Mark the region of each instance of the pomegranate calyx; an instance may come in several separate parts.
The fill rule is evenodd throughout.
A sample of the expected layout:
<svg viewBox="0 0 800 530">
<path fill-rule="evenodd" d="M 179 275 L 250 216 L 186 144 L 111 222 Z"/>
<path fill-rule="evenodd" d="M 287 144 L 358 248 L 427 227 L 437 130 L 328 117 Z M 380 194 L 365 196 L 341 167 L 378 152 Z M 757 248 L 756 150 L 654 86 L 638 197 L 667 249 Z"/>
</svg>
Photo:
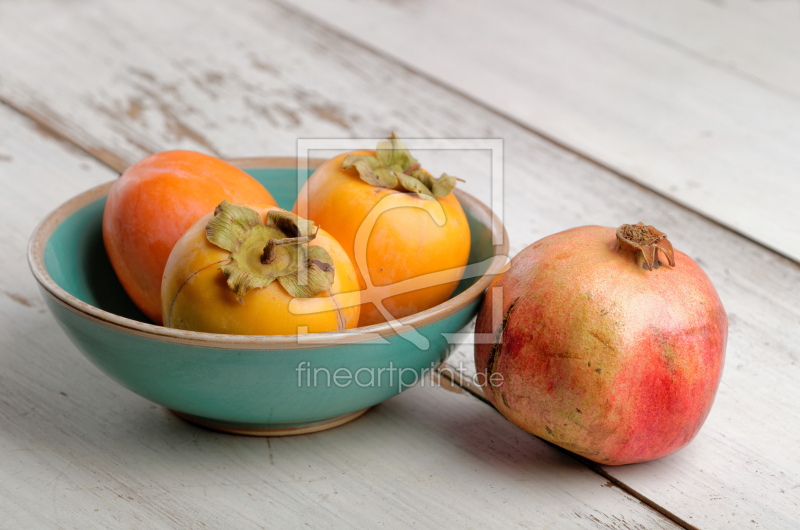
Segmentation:
<svg viewBox="0 0 800 530">
<path fill-rule="evenodd" d="M 262 224 L 260 215 L 255 210 L 223 201 L 215 210 L 214 216 L 206 226 L 206 237 L 213 244 L 230 252 L 229 261 L 220 267 L 227 280 L 228 286 L 237 296 L 240 303 L 244 303 L 243 296 L 252 289 L 267 287 L 276 279 L 286 291 L 295 298 L 310 298 L 331 288 L 335 274 L 333 261 L 327 251 L 320 246 L 306 244 L 315 239 L 318 231 L 313 222 L 300 218 L 289 212 L 273 210 L 267 213 L 266 222 Z"/>
<path fill-rule="evenodd" d="M 373 186 L 387 188 L 399 188 L 418 194 L 421 198 L 431 200 L 445 197 L 451 193 L 460 179 L 444 174 L 436 178 L 422 168 L 417 160 L 413 157 L 394 131 L 387 141 L 379 142 L 376 151 L 376 156 L 368 155 L 349 155 L 344 158 L 342 165 L 343 169 L 355 168 L 363 181 Z"/>
<path fill-rule="evenodd" d="M 653 227 L 640 222 L 635 225 L 623 224 L 617 230 L 616 235 L 619 248 L 632 254 L 642 267 L 649 271 L 659 267 L 661 263 L 658 259 L 658 250 L 664 255 L 671 267 L 675 267 L 674 250 L 666 235 Z"/>
</svg>

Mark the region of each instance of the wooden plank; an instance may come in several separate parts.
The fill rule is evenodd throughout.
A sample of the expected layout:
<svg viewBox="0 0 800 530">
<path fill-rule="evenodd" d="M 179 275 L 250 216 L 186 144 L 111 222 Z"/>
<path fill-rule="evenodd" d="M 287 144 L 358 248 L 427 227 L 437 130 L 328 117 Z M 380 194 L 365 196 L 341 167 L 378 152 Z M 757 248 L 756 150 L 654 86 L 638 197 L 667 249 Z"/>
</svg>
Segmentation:
<svg viewBox="0 0 800 530">
<path fill-rule="evenodd" d="M 561 2 L 519 0 L 402 2 L 365 3 L 355 0 L 287 0 L 288 4 L 374 48 L 502 112 L 576 150 L 787 255 L 800 259 L 800 231 L 794 205 L 784 198 L 800 196 L 800 179 L 795 178 L 800 156 L 796 146 L 800 140 L 800 93 L 797 89 L 800 74 L 798 16 L 773 25 L 774 17 L 737 17 L 734 23 L 724 24 L 726 8 L 697 0 L 656 2 L 573 0 Z M 748 13 L 794 2 L 752 2 Z M 663 28 L 689 22 L 690 26 L 666 34 Z M 648 14 L 650 25 L 643 22 L 629 11 Z M 403 36 L 387 39 L 387 33 Z"/>
<path fill-rule="evenodd" d="M 0 94 L 22 109 L 52 112 L 54 127 L 130 161 L 147 150 L 136 145 L 204 147 L 191 137 L 178 138 L 159 104 L 167 98 L 183 124 L 202 135 L 213 149 L 227 156 L 289 154 L 299 136 L 380 136 L 392 127 L 411 137 L 498 137 L 506 139 L 505 188 L 506 222 L 514 252 L 550 233 L 581 224 L 615 225 L 643 219 L 667 232 L 677 247 L 699 260 L 715 282 L 732 319 L 727 368 L 717 402 L 701 435 L 688 449 L 656 463 L 608 470 L 634 489 L 648 490 L 651 501 L 698 527 L 755 528 L 791 528 L 796 517 L 800 466 L 797 453 L 797 366 L 800 311 L 797 300 L 774 294 L 797 292 L 800 280 L 796 266 L 561 149 L 458 96 L 306 20 L 267 3 L 240 2 L 236 9 L 208 4 L 161 4 L 143 2 L 132 12 L 115 4 L 85 3 L 78 17 L 55 1 L 41 17 L 23 17 L 24 5 L 3 5 L 0 39 L 14 39 L 15 46 L 0 46 Z M 446 169 L 467 178 L 469 191 L 486 196 L 488 167 L 466 157 L 445 159 L 427 152 L 435 171 Z M 29 50 L 35 51 L 30 71 L 5 66 L 22 65 Z M 129 101 L 137 101 L 141 111 L 110 113 L 103 109 L 129 109 Z M 220 85 L 203 82 L 209 72 L 223 73 Z M 264 105 L 274 122 L 256 112 L 247 102 Z M 154 22 L 144 12 L 167 9 L 164 18 Z M 170 24 L 181 30 L 180 38 L 163 30 Z M 126 28 L 111 38 L 106 27 Z M 194 12 L 189 24 L 177 11 Z M 298 119 L 296 124 L 281 109 L 289 109 Z M 61 70 L 62 60 L 73 66 Z"/>
<path fill-rule="evenodd" d="M 573 0 L 580 8 L 589 10 L 617 25 L 624 25 L 640 33 L 715 67 L 760 85 L 766 90 L 794 99 L 800 99 L 800 35 L 797 30 L 800 19 L 800 4 L 795 1 L 763 1 L 741 0 L 712 1 L 696 0 L 677 0 L 668 4 L 651 0 L 640 1 L 614 0 L 603 2 L 595 0 Z"/>
<path fill-rule="evenodd" d="M 46 311 L 22 256 L 32 227 L 55 205 L 77 191 L 114 178 L 114 172 L 80 152 L 41 133 L 26 119 L 0 104 L 0 163 L 2 244 L 11 257 L 0 263 L 0 454 L 0 526 L 7 528 L 189 528 L 342 527 L 371 528 L 398 524 L 453 527 L 500 526 L 592 528 L 679 528 L 567 455 L 515 428 L 490 408 L 457 388 L 451 392 L 429 381 L 379 406 L 352 424 L 315 435 L 271 439 L 228 436 L 198 429 L 117 385 L 79 355 Z"/>
</svg>

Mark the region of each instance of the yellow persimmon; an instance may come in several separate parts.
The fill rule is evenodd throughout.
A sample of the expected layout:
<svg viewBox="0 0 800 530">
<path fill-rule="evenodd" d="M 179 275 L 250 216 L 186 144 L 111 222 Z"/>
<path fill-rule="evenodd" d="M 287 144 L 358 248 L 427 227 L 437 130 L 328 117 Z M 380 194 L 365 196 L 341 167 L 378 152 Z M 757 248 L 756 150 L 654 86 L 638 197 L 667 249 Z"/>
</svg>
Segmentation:
<svg viewBox="0 0 800 530">
<path fill-rule="evenodd" d="M 252 208 L 224 202 L 216 210 L 197 221 L 176 243 L 168 259 L 162 283 L 162 315 L 165 326 L 188 330 L 216 333 L 250 335 L 277 335 L 337 331 L 356 327 L 359 316 L 357 276 L 348 256 L 335 239 L 312 223 L 276 207 L 266 206 Z M 306 300 L 314 304 L 314 311 L 297 311 L 297 301 Z"/>
<path fill-rule="evenodd" d="M 359 327 L 382 322 L 391 317 L 400 318 L 431 308 L 447 300 L 455 289 L 463 274 L 470 253 L 470 233 L 467 219 L 459 202 L 452 192 L 457 180 L 444 174 L 437 180 L 422 168 L 394 134 L 388 142 L 380 142 L 376 151 L 360 151 L 344 154 L 327 161 L 316 170 L 300 192 L 292 212 L 311 219 L 327 230 L 342 246 L 356 267 L 362 302 Z"/>
</svg>

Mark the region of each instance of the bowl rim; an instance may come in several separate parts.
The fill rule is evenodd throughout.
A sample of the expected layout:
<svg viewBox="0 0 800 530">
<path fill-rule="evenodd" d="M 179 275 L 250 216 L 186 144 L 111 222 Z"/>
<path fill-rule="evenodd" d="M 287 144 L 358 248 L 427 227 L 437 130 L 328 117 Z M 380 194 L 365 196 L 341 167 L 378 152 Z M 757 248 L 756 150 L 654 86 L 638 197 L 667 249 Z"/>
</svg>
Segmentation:
<svg viewBox="0 0 800 530">
<path fill-rule="evenodd" d="M 216 349 L 257 350 L 293 350 L 313 349 L 361 343 L 381 338 L 385 339 L 406 332 L 411 326 L 415 329 L 431 324 L 455 314 L 481 297 L 496 275 L 500 273 L 508 261 L 509 242 L 507 233 L 501 221 L 488 206 L 464 191 L 456 189 L 454 193 L 462 205 L 469 204 L 473 212 L 477 212 L 490 229 L 494 240 L 502 236 L 501 244 L 493 245 L 494 251 L 489 268 L 474 284 L 458 295 L 434 307 L 399 320 L 401 327 L 393 327 L 389 322 L 350 330 L 302 335 L 231 335 L 181 330 L 138 321 L 114 314 L 82 301 L 68 293 L 53 280 L 45 267 L 44 252 L 48 239 L 65 219 L 83 207 L 107 195 L 115 180 L 92 188 L 63 203 L 42 220 L 31 235 L 28 247 L 28 260 L 31 271 L 42 289 L 63 307 L 87 320 L 124 333 L 165 342 Z M 294 157 L 253 157 L 225 159 L 225 161 L 241 169 L 290 169 L 298 167 L 298 159 Z M 326 159 L 308 159 L 307 168 L 316 170 Z"/>
</svg>

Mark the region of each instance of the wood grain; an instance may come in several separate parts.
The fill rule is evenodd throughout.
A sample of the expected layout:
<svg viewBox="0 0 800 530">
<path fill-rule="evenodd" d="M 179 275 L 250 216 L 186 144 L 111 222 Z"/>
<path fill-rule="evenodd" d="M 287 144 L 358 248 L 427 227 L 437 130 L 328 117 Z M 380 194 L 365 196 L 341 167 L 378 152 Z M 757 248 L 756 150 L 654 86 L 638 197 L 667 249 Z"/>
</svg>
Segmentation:
<svg viewBox="0 0 800 530">
<path fill-rule="evenodd" d="M 716 284 L 731 320 L 728 360 L 717 402 L 700 436 L 684 451 L 654 463 L 605 470 L 658 505 L 698 528 L 789 528 L 796 527 L 800 478 L 798 387 L 800 302 L 792 294 L 800 290 L 800 273 L 797 266 L 547 141 L 489 111 L 303 17 L 270 3 L 243 1 L 223 8 L 210 2 L 128 5 L 87 1 L 75 12 L 56 2 L 41 2 L 42 13 L 24 4 L 0 5 L 0 94 L 15 107 L 50 118 L 46 122 L 78 144 L 107 151 L 128 163 L 152 149 L 189 147 L 231 156 L 291 154 L 298 137 L 379 136 L 392 129 L 411 137 L 495 137 L 505 139 L 505 221 L 514 253 L 547 234 L 582 224 L 615 225 L 642 220 L 668 233 L 675 246 L 698 260 Z M 433 172 L 446 170 L 467 179 L 465 189 L 476 196 L 490 197 L 489 166 L 485 153 L 464 153 L 457 157 L 431 152 L 423 160 Z M 528 465 L 529 455 L 508 449 L 509 467 Z M 501 430 L 486 443 L 506 443 L 508 434 Z M 54 348 L 60 339 L 44 339 L 41 349 Z M 441 505 L 461 505 L 464 501 L 453 496 Z M 117 429 L 128 415 L 121 410 L 115 424 Z M 411 10 L 424 10 L 426 5 L 410 3 Z M 165 11 L 157 21 L 147 13 Z M 508 481 L 506 489 L 518 488 L 520 483 Z M 183 132 L 175 120 L 195 133 Z"/>
<path fill-rule="evenodd" d="M 753 17 L 754 12 L 775 10 L 771 4 L 797 4 L 791 1 L 749 1 L 750 7 L 734 17 L 724 1 L 683 0 L 678 2 L 569 0 L 563 2 L 519 0 L 480 1 L 374 2 L 368 5 L 359 0 L 286 0 L 290 5 L 365 44 L 513 118 L 519 122 L 785 254 L 800 261 L 800 235 L 795 207 L 785 197 L 800 197 L 800 181 L 796 176 L 800 153 L 795 147 L 800 140 L 800 95 L 797 88 L 800 13 L 775 25 L 776 16 Z M 386 38 L 387 33 L 401 33 L 405 38 Z"/>
<path fill-rule="evenodd" d="M 117 385 L 81 356 L 46 312 L 23 257 L 28 234 L 43 215 L 70 194 L 112 178 L 114 172 L 70 146 L 38 132 L 32 123 L 0 104 L 0 162 L 2 243 L 9 257 L 0 264 L 0 521 L 2 528 L 254 528 L 335 527 L 368 528 L 407 525 L 447 527 L 511 527 L 676 529 L 675 525 L 567 455 L 513 427 L 489 407 L 465 393 L 451 392 L 429 381 L 377 407 L 351 424 L 319 434 L 271 439 L 229 436 L 196 428 Z"/>
<path fill-rule="evenodd" d="M 642 1 L 616 0 L 601 2 L 597 0 L 572 0 L 576 5 L 591 11 L 617 25 L 623 25 L 653 40 L 660 41 L 686 55 L 746 80 L 780 96 L 800 100 L 800 37 L 797 28 L 800 23 L 800 4 L 795 1 L 764 1 L 742 0 L 709 1 L 699 0 L 677 0 L 668 4 L 651 0 Z"/>
</svg>

